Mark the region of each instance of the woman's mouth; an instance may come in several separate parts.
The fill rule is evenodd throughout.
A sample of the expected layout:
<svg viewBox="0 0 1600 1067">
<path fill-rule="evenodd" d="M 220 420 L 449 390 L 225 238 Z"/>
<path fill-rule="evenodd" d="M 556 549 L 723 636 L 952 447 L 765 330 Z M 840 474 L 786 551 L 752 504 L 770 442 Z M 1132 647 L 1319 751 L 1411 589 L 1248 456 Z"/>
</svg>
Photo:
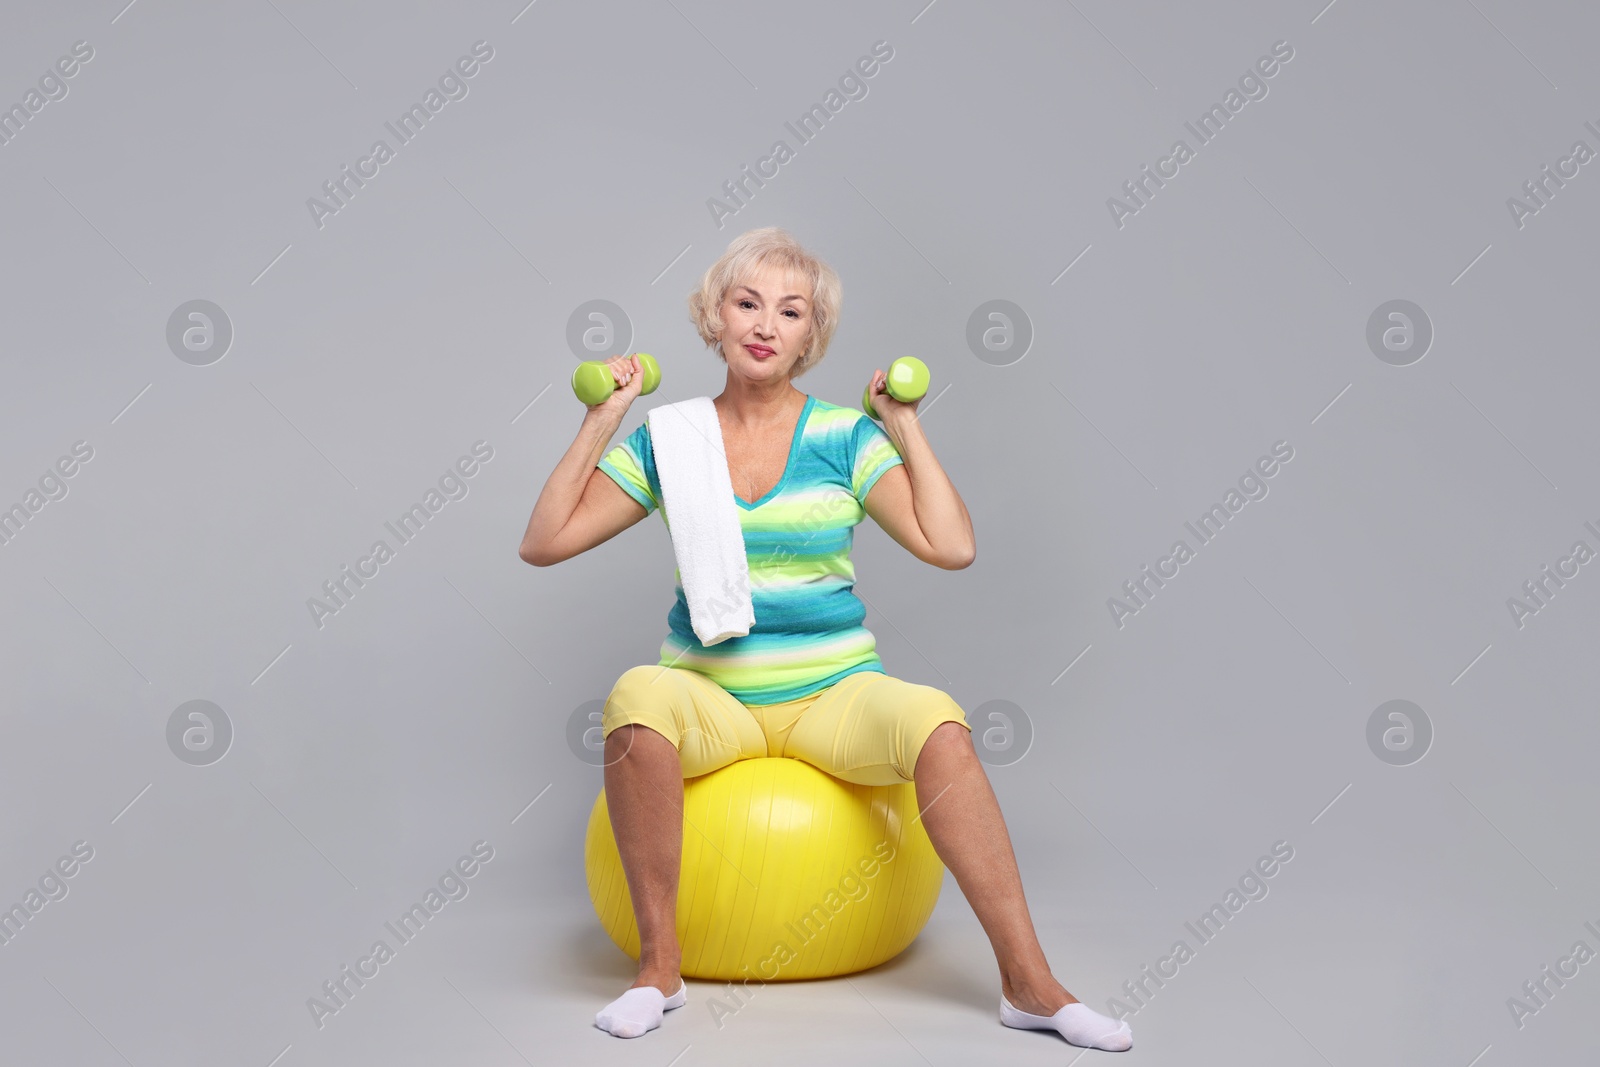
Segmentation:
<svg viewBox="0 0 1600 1067">
<path fill-rule="evenodd" d="M 769 358 L 774 354 L 774 350 L 766 346 L 755 344 L 756 345 L 748 344 L 745 347 L 752 355 L 759 359 Z"/>
</svg>

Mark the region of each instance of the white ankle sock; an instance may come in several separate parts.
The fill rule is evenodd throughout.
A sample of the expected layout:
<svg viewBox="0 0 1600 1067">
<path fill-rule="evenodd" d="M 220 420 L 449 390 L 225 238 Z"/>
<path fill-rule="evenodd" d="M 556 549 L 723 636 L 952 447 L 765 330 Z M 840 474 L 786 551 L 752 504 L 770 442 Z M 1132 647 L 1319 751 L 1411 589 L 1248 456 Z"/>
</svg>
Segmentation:
<svg viewBox="0 0 1600 1067">
<path fill-rule="evenodd" d="M 680 989 L 670 997 L 664 996 L 656 987 L 647 985 L 629 989 L 596 1014 L 594 1025 L 616 1036 L 628 1038 L 640 1036 L 661 1024 L 664 1010 L 680 1007 L 686 1002 L 686 986 L 680 978 Z"/>
<path fill-rule="evenodd" d="M 1067 1003 L 1052 1016 L 1033 1015 L 1015 1008 L 1002 993 L 1000 1011 L 1000 1018 L 1003 1024 L 1014 1028 L 1055 1030 L 1067 1041 L 1075 1046 L 1112 1051 L 1125 1051 L 1131 1047 L 1131 1029 L 1125 1020 L 1119 1021 L 1097 1012 L 1080 1002 Z"/>
</svg>

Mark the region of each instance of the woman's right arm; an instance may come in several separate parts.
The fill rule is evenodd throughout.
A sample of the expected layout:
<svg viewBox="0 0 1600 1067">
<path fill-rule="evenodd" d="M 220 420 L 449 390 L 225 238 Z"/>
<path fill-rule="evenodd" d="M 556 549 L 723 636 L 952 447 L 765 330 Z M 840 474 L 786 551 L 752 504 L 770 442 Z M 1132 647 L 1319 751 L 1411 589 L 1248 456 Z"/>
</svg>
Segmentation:
<svg viewBox="0 0 1600 1067">
<path fill-rule="evenodd" d="M 634 357 L 618 356 L 606 361 L 620 385 L 606 401 L 587 409 L 578 435 L 549 477 L 535 505 L 519 549 L 520 559 L 535 566 L 551 566 L 599 545 L 645 517 L 649 513 L 597 466 L 632 402 L 642 390 L 643 374 Z"/>
</svg>

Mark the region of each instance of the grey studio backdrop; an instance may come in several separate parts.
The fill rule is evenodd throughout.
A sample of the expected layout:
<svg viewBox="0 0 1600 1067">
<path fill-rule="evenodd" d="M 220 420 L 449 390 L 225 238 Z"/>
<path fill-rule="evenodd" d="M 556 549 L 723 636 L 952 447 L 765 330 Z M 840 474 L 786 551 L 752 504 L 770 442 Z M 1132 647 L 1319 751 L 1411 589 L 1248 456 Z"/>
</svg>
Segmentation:
<svg viewBox="0 0 1600 1067">
<path fill-rule="evenodd" d="M 629 412 L 617 441 L 654 405 L 721 391 L 724 370 L 688 325 L 685 295 L 733 236 L 756 226 L 785 226 L 843 276 L 843 317 L 828 357 L 798 387 L 852 407 L 873 370 L 912 353 L 933 370 L 921 421 L 976 522 L 978 560 L 958 573 L 923 566 L 867 521 L 856 539 L 857 584 L 889 673 L 949 691 L 966 710 L 1013 836 L 1038 933 L 1059 979 L 1094 1008 L 1128 1015 L 1138 1061 L 1174 1064 L 1580 1064 L 1596 1058 L 1600 915 L 1594 835 L 1600 508 L 1593 423 L 1600 14 L 1580 3 L 938 3 L 755 5 L 707 2 L 378 4 L 112 2 L 12 9 L 0 47 L 6 347 L 0 399 L 0 583 L 5 600 L 0 979 L 4 1062 L 73 1064 L 1063 1063 L 1080 1054 L 1052 1035 L 1001 1028 L 994 956 L 953 878 L 913 947 L 872 973 L 740 991 L 691 982 L 688 1005 L 635 1043 L 593 1029 L 593 1012 L 632 982 L 633 965 L 599 929 L 583 882 L 583 829 L 601 783 L 590 715 L 627 667 L 655 661 L 673 594 L 671 542 L 655 515 L 585 556 L 537 570 L 515 554 L 533 502 L 582 420 L 566 381 L 577 359 L 646 350 L 661 359 L 663 387 Z M 433 889 L 429 921 L 408 941 L 388 931 Z M 345 976 L 383 940 L 392 954 L 359 986 Z"/>
</svg>

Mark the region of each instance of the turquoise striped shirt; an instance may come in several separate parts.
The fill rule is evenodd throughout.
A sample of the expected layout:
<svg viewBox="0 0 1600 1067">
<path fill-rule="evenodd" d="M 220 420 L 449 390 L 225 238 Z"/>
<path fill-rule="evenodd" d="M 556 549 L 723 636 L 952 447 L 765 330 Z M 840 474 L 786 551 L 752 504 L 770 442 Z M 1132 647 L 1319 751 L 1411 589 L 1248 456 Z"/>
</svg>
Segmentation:
<svg viewBox="0 0 1600 1067">
<path fill-rule="evenodd" d="M 853 529 L 865 516 L 863 502 L 882 473 L 904 461 L 888 435 L 860 410 L 838 406 L 808 395 L 795 429 L 784 474 L 770 491 L 752 504 L 734 496 L 745 544 L 755 621 L 748 634 L 705 647 L 694 634 L 680 574 L 675 567 L 676 601 L 668 615 L 669 632 L 661 647 L 659 664 L 700 671 L 747 705 L 774 704 L 810 695 L 855 672 L 884 672 L 873 634 L 862 625 L 867 609 L 854 592 Z M 659 509 L 669 527 L 646 421 L 602 458 L 597 465 L 648 512 Z"/>
</svg>

